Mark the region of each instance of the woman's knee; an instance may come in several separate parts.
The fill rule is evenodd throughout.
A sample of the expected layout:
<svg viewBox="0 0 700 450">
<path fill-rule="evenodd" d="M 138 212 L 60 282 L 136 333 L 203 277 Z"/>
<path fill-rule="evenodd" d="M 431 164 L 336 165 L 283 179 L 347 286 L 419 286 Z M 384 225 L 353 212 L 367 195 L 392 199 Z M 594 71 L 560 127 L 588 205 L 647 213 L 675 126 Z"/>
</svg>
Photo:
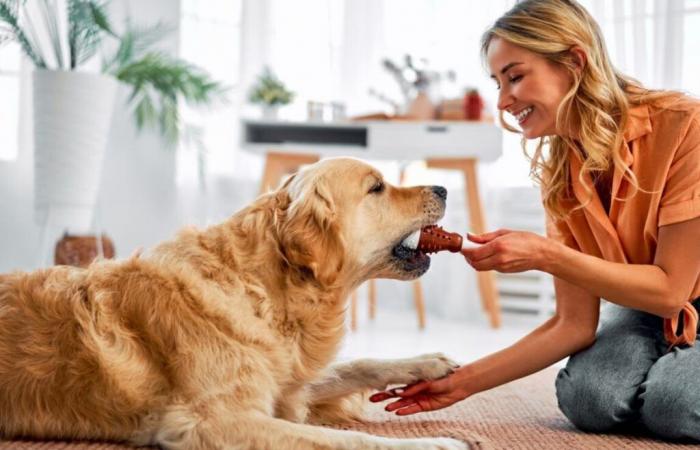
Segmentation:
<svg viewBox="0 0 700 450">
<path fill-rule="evenodd" d="M 568 367 L 559 371 L 556 381 L 556 394 L 560 410 L 576 427 L 584 431 L 603 432 L 609 431 L 620 425 L 628 422 L 635 417 L 634 403 L 638 386 L 628 386 L 616 385 L 600 378 L 589 372 L 571 371 Z"/>
<path fill-rule="evenodd" d="M 651 315 L 610 305 L 609 305 L 593 346 L 570 357 L 567 367 L 559 372 L 556 383 L 557 396 L 560 409 L 574 425 L 583 430 L 601 432 L 610 430 L 621 424 L 635 420 L 639 414 L 636 410 L 638 392 L 652 364 L 662 353 L 657 343 L 661 337 L 660 332 L 651 327 L 660 328 Z"/>
<path fill-rule="evenodd" d="M 640 416 L 641 421 L 652 433 L 667 439 L 687 439 L 700 440 L 700 387 L 697 382 L 697 371 L 700 367 L 700 355 L 693 350 L 689 349 L 682 350 L 676 349 L 671 353 L 667 354 L 651 367 L 647 380 L 642 384 Z"/>
</svg>

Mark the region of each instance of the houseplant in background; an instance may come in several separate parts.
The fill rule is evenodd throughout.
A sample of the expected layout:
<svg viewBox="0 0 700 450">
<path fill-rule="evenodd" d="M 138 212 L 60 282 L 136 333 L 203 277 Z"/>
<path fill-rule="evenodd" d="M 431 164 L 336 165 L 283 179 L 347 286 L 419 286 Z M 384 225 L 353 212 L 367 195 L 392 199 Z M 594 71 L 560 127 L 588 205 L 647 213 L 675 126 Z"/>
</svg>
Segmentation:
<svg viewBox="0 0 700 450">
<path fill-rule="evenodd" d="M 286 87 L 273 72 L 270 68 L 266 66 L 258 77 L 256 83 L 251 89 L 249 95 L 249 101 L 252 103 L 262 105 L 263 118 L 273 120 L 277 118 L 279 107 L 290 103 L 294 97 L 294 93 L 286 88 Z"/>
<path fill-rule="evenodd" d="M 51 226 L 83 232 L 90 228 L 97 199 L 101 173 L 117 88 L 120 81 L 131 88 L 129 100 L 138 127 L 156 127 L 171 145 L 181 137 L 182 126 L 178 112 L 178 101 L 199 105 L 208 103 L 223 94 L 223 88 L 204 72 L 182 60 L 154 50 L 153 46 L 167 31 L 163 25 L 139 29 L 127 21 L 126 31 L 120 34 L 111 26 L 103 0 L 0 0 L 0 43 L 16 41 L 36 69 L 33 74 L 35 220 L 45 231 Z M 112 56 L 104 59 L 101 74 L 84 71 L 87 62 L 93 59 L 109 39 L 117 41 L 116 49 Z"/>
<path fill-rule="evenodd" d="M 0 0 L 0 18 L 3 41 L 13 40 L 19 43 L 24 52 L 34 65 L 33 81 L 35 221 L 42 225 L 59 224 L 68 228 L 85 229 L 91 225 L 92 214 L 98 191 L 100 175 L 118 83 L 113 77 L 98 73 L 78 72 L 78 68 L 95 55 L 99 47 L 103 32 L 100 24 L 106 20 L 102 6 L 94 2 L 67 1 L 62 3 L 43 1 Z"/>
</svg>

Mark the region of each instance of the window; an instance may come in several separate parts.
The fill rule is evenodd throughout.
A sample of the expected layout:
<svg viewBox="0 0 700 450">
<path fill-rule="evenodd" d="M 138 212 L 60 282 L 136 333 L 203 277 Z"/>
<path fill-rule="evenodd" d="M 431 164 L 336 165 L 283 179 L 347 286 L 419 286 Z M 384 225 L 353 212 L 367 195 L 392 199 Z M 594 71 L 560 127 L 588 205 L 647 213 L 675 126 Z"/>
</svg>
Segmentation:
<svg viewBox="0 0 700 450">
<path fill-rule="evenodd" d="M 0 144 L 0 161 L 8 161 L 15 160 L 17 156 L 18 140 L 19 96 L 20 85 L 19 80 L 20 60 L 19 47 L 14 43 L 8 43 L 0 47 L 0 100 Z"/>
</svg>

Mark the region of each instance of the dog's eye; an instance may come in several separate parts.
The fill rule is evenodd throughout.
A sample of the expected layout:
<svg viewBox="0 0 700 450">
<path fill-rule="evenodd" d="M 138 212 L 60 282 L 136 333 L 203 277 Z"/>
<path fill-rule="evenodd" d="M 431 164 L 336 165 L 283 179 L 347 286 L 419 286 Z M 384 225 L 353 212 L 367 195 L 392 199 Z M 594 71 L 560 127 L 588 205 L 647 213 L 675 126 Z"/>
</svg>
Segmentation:
<svg viewBox="0 0 700 450">
<path fill-rule="evenodd" d="M 379 181 L 373 185 L 370 189 L 368 193 L 371 194 L 378 194 L 384 191 L 385 186 L 383 182 Z"/>
</svg>

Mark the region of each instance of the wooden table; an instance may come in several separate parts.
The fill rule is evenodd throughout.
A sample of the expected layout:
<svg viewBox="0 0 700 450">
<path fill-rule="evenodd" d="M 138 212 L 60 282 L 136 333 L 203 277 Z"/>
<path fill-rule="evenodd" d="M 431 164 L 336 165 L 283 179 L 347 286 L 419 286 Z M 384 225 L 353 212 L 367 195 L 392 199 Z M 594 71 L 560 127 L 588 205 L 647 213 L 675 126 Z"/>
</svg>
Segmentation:
<svg viewBox="0 0 700 450">
<path fill-rule="evenodd" d="M 285 175 L 296 172 L 300 166 L 313 163 L 326 156 L 349 156 L 367 159 L 392 160 L 425 160 L 427 167 L 460 171 L 464 177 L 466 205 L 470 218 L 470 229 L 477 234 L 486 231 L 482 201 L 479 193 L 476 167 L 479 161 L 493 161 L 502 154 L 502 131 L 495 124 L 483 122 L 410 121 L 326 122 L 295 122 L 242 120 L 241 146 L 246 150 L 266 155 L 265 167 L 260 188 L 261 193 L 276 187 Z M 500 326 L 500 309 L 494 274 L 490 272 L 476 272 L 483 307 L 493 328 Z M 417 279 L 414 283 L 414 296 L 418 312 L 419 325 L 422 329 L 425 324 L 422 287 Z M 374 282 L 369 283 L 370 318 L 374 316 L 376 298 Z M 355 305 L 356 301 L 355 293 L 352 305 L 353 329 L 356 323 Z"/>
</svg>

